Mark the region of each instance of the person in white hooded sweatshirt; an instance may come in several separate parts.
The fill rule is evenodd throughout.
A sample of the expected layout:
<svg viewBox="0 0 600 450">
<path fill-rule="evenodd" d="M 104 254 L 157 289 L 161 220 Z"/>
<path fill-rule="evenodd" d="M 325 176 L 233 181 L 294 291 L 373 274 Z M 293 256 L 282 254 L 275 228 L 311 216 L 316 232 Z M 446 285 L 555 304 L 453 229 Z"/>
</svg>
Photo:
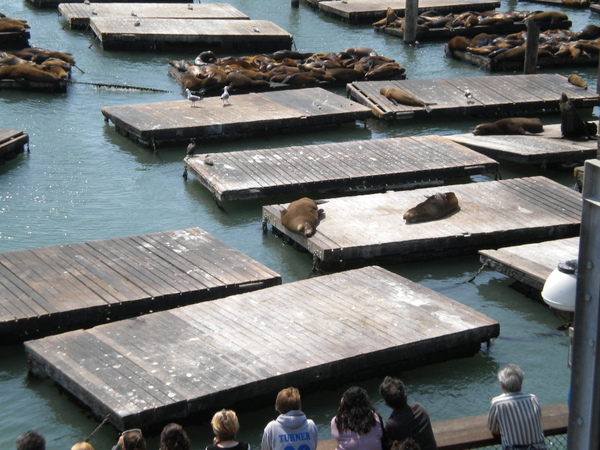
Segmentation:
<svg viewBox="0 0 600 450">
<path fill-rule="evenodd" d="M 306 418 L 306 416 L 301 410 L 301 403 L 300 394 L 297 388 L 290 387 L 280 391 L 277 396 L 275 408 L 280 415 L 265 427 L 263 434 L 261 446 L 261 450 L 316 450 L 318 439 L 318 432 L 315 423 L 311 420 Z"/>
</svg>

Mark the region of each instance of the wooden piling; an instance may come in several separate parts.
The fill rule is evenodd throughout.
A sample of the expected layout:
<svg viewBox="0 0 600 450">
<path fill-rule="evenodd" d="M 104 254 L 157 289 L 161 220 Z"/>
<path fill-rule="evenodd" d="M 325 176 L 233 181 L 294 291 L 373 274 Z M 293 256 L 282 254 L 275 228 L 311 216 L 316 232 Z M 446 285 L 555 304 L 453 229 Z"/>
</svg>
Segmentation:
<svg viewBox="0 0 600 450">
<path fill-rule="evenodd" d="M 412 44 L 416 41 L 417 21 L 419 15 L 418 6 L 418 0 L 406 0 L 406 8 L 404 25 L 403 36 L 403 40 L 405 44 Z"/>
<path fill-rule="evenodd" d="M 539 26 L 532 20 L 530 19 L 526 21 L 527 27 L 527 31 L 526 48 L 524 66 L 524 74 L 535 74 L 536 70 L 538 53 L 539 39 L 539 32 L 540 34 Z"/>
</svg>

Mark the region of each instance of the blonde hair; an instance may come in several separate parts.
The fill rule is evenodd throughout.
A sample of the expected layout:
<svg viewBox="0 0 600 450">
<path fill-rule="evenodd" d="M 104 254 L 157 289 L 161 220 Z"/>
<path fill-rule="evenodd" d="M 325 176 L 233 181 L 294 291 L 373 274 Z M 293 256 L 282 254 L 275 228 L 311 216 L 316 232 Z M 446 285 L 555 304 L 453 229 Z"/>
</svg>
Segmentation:
<svg viewBox="0 0 600 450">
<path fill-rule="evenodd" d="M 87 442 L 81 442 L 74 444 L 71 448 L 71 450 L 94 450 L 94 447 L 90 444 Z"/>
<path fill-rule="evenodd" d="M 224 409 L 214 414 L 211 423 L 215 436 L 221 441 L 233 440 L 239 431 L 239 422 L 236 414 L 234 411 Z"/>
</svg>

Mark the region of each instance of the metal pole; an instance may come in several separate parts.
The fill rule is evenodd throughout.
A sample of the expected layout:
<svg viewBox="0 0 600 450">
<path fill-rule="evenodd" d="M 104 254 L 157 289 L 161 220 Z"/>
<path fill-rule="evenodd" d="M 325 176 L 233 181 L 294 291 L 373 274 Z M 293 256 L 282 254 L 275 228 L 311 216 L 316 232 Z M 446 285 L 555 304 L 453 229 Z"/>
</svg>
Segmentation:
<svg viewBox="0 0 600 450">
<path fill-rule="evenodd" d="M 600 234 L 598 228 L 600 221 L 600 160 L 586 160 L 583 193 L 583 203 L 579 252 L 574 326 L 573 359 L 571 378 L 571 396 L 568 431 L 568 450 L 598 450 L 600 442 L 600 426 L 598 426 L 600 415 L 599 337 L 600 301 Z"/>
</svg>

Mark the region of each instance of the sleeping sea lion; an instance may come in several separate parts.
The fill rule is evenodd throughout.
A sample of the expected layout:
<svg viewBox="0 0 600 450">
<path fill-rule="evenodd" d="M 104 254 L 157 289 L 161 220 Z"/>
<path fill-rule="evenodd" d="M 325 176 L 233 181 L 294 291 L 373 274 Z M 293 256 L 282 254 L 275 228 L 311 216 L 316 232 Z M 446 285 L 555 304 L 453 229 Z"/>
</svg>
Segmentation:
<svg viewBox="0 0 600 450">
<path fill-rule="evenodd" d="M 412 96 L 404 91 L 396 88 L 380 88 L 380 93 L 388 99 L 396 102 L 403 105 L 412 106 L 423 106 L 428 113 L 431 110 L 430 105 L 433 105 L 437 103 L 428 103 L 421 100 L 417 98 Z"/>
<path fill-rule="evenodd" d="M 588 88 L 588 86 L 585 82 L 579 75 L 575 74 L 570 74 L 568 78 L 568 81 L 572 84 L 579 87 L 586 89 Z"/>
<path fill-rule="evenodd" d="M 536 118 L 509 118 L 501 119 L 492 123 L 485 123 L 477 125 L 473 132 L 474 135 L 520 135 L 528 133 L 540 133 L 544 131 L 543 125 L 540 119 Z"/>
<path fill-rule="evenodd" d="M 597 132 L 597 125 L 593 122 L 587 122 L 582 119 L 574 105 L 568 97 L 566 93 L 563 92 L 559 101 L 559 106 L 561 114 L 561 131 L 563 138 L 574 139 L 585 137 L 589 139 L 594 139 Z"/>
<path fill-rule="evenodd" d="M 307 237 L 311 236 L 316 232 L 316 228 L 319 221 L 319 215 L 323 213 L 323 209 L 319 209 L 316 202 L 310 198 L 304 197 L 289 204 L 288 207 L 281 212 L 281 223 L 289 230 Z"/>
<path fill-rule="evenodd" d="M 458 200 L 456 196 L 453 192 L 447 192 L 445 193 L 437 193 L 429 197 L 425 201 L 410 209 L 403 215 L 403 219 L 408 223 L 415 223 L 436 220 L 446 216 L 458 208 Z"/>
</svg>

